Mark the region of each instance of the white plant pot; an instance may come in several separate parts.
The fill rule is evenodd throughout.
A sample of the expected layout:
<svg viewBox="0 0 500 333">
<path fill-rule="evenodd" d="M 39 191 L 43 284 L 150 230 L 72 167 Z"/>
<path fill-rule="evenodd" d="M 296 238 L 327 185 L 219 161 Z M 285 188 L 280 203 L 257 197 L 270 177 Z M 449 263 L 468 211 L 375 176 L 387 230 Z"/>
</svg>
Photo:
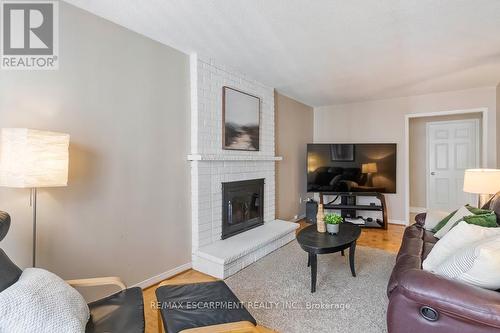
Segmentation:
<svg viewBox="0 0 500 333">
<path fill-rule="evenodd" d="M 331 234 L 338 234 L 339 230 L 339 224 L 326 224 L 327 230 L 328 233 Z"/>
</svg>

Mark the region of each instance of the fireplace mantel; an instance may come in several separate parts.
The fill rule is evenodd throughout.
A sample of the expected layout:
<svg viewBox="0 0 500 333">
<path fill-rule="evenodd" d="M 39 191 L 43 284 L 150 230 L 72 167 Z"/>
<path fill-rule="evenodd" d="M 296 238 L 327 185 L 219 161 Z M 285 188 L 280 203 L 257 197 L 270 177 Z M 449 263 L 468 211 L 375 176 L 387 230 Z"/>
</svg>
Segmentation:
<svg viewBox="0 0 500 333">
<path fill-rule="evenodd" d="M 241 155 L 233 154 L 229 155 L 219 154 L 190 154 L 186 156 L 188 161 L 282 161 L 284 157 L 280 156 L 255 155 Z"/>
</svg>

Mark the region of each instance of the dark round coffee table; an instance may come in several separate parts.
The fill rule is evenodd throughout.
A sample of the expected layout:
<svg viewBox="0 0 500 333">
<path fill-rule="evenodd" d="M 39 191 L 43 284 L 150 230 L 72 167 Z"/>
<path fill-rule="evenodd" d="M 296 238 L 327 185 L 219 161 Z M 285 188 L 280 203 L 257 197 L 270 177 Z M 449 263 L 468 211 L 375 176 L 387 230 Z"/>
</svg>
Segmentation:
<svg viewBox="0 0 500 333">
<path fill-rule="evenodd" d="M 319 233 L 315 224 L 307 227 L 300 231 L 297 236 L 297 240 L 304 251 L 308 252 L 308 267 L 311 266 L 311 291 L 313 294 L 316 290 L 317 264 L 317 255 L 331 253 L 342 252 L 349 247 L 349 259 L 351 272 L 354 278 L 356 276 L 354 262 L 355 249 L 356 245 L 356 241 L 359 237 L 361 233 L 361 229 L 359 226 L 349 223 L 341 223 L 338 235 L 331 235 L 327 233 Z"/>
</svg>

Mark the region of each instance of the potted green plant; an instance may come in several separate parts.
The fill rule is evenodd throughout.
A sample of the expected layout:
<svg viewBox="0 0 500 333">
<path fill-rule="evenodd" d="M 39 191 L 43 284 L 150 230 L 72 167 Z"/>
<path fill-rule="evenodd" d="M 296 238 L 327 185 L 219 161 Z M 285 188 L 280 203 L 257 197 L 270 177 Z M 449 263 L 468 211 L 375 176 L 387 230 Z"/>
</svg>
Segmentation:
<svg viewBox="0 0 500 333">
<path fill-rule="evenodd" d="M 330 213 L 325 215 L 324 220 L 325 223 L 327 228 L 327 232 L 331 234 L 337 234 L 339 231 L 339 224 L 343 222 L 343 218 L 338 214 Z"/>
</svg>

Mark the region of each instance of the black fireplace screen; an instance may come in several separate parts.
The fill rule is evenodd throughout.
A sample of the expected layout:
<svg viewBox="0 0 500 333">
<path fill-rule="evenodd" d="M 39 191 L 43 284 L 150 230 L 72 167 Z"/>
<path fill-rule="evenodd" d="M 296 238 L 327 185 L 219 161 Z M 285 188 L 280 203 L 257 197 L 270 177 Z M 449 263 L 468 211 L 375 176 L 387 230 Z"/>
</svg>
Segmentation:
<svg viewBox="0 0 500 333">
<path fill-rule="evenodd" d="M 223 194 L 223 199 L 222 240 L 263 224 L 264 179 L 250 180 L 224 183 L 222 184 Z"/>
</svg>

